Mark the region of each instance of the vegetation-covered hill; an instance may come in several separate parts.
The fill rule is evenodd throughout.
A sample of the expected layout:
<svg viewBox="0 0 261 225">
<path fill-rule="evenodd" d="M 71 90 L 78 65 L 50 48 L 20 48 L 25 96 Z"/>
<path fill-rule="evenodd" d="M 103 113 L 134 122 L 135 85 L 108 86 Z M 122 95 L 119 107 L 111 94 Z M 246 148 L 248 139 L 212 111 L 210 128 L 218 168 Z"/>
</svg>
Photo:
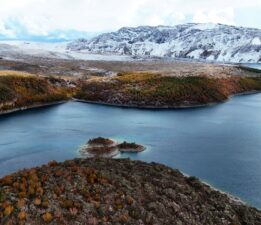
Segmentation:
<svg viewBox="0 0 261 225">
<path fill-rule="evenodd" d="M 59 224 L 114 225 L 118 224 L 135 225 L 151 225 L 155 224 L 184 225 L 261 225 L 261 212 L 229 197 L 211 188 L 194 177 L 185 177 L 178 171 L 162 165 L 154 163 L 148 164 L 144 162 L 125 160 L 101 159 L 80 159 L 68 161 L 62 163 L 52 162 L 47 165 L 33 169 L 18 172 L 0 179 L 0 224 L 29 224 L 33 225 L 46 224 Z"/>
<path fill-rule="evenodd" d="M 2 71 L 0 74 L 0 111 L 10 110 L 11 109 L 32 106 L 39 104 L 43 104 L 55 102 L 65 100 L 69 98 L 71 94 L 71 90 L 66 87 L 65 81 L 53 78 L 46 78 L 42 77 L 34 76 L 30 74 L 23 73 Z"/>
<path fill-rule="evenodd" d="M 230 95 L 252 91 L 261 91 L 261 77 L 221 76 L 217 78 L 210 76 L 186 76 L 182 77 L 172 76 L 165 76 L 155 73 L 140 73 L 136 72 L 120 73 L 116 76 L 110 77 L 95 77 L 86 80 L 74 78 L 73 80 L 67 81 L 61 78 L 38 76 L 25 73 L 10 71 L 0 71 L 0 111 L 10 110 L 19 108 L 51 103 L 69 99 L 73 96 L 78 99 L 92 102 L 105 103 L 114 105 L 140 107 L 172 108 L 173 107 L 187 107 L 220 102 L 227 100 Z"/>
<path fill-rule="evenodd" d="M 147 73 L 120 73 L 117 77 L 109 78 L 94 78 L 83 84 L 81 89 L 76 96 L 77 98 L 95 102 L 132 106 L 147 107 L 181 107 L 201 105 L 209 103 L 214 103 L 221 102 L 228 99 L 230 95 L 251 91 L 261 91 L 261 77 L 238 77 L 234 76 L 230 77 L 218 77 L 218 78 L 203 76 L 187 76 L 183 77 L 163 76 L 159 74 Z"/>
</svg>

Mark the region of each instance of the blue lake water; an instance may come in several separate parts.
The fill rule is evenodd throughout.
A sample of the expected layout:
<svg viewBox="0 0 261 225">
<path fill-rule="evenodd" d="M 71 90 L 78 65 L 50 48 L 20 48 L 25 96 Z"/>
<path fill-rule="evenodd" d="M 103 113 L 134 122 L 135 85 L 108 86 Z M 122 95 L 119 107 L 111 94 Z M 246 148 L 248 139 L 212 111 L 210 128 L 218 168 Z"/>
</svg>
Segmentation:
<svg viewBox="0 0 261 225">
<path fill-rule="evenodd" d="M 160 162 L 179 169 L 186 174 L 197 176 L 217 188 L 230 193 L 261 209 L 261 94 L 234 97 L 228 102 L 210 107 L 176 110 L 147 110 L 112 107 L 73 102 L 69 102 L 61 105 L 38 109 L 29 110 L 0 117 L 0 177 L 21 168 L 39 165 L 54 159 L 61 161 L 79 156 L 78 148 L 90 138 L 100 136 L 137 142 L 147 146 L 148 150 L 138 154 L 123 154 L 119 157 L 128 157 L 139 160 Z"/>
<path fill-rule="evenodd" d="M 241 64 L 241 65 L 252 68 L 261 70 L 261 63 L 244 63 L 246 64 Z"/>
</svg>

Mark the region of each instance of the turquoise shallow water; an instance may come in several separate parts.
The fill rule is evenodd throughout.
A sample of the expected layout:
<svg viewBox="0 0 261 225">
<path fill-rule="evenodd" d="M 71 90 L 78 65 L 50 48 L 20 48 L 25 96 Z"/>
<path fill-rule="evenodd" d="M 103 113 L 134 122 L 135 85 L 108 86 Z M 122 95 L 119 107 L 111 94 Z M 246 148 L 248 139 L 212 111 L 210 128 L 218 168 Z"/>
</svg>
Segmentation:
<svg viewBox="0 0 261 225">
<path fill-rule="evenodd" d="M 39 165 L 54 159 L 61 161 L 79 156 L 77 149 L 90 138 L 100 136 L 137 142 L 148 146 L 148 150 L 138 154 L 123 154 L 119 157 L 128 157 L 139 160 L 160 162 L 179 169 L 186 174 L 197 176 L 215 187 L 239 197 L 257 207 L 261 208 L 261 98 L 261 94 L 234 97 L 228 102 L 210 107 L 176 110 L 147 110 L 112 107 L 73 102 L 69 102 L 61 105 L 38 109 L 29 110 L 0 117 L 0 177 L 21 168 Z"/>
</svg>

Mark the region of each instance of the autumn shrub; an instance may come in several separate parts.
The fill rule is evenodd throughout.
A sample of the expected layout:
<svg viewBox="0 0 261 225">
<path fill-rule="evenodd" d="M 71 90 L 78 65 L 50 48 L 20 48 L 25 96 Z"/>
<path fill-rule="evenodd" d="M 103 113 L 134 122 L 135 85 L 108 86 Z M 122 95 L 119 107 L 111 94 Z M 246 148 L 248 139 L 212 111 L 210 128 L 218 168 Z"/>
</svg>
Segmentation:
<svg viewBox="0 0 261 225">
<path fill-rule="evenodd" d="M 217 78 L 202 76 L 186 76 L 182 77 L 164 76 L 154 73 L 129 73 L 121 73 L 117 76 L 110 79 L 100 80 L 91 80 L 82 85 L 76 95 L 76 98 L 92 101 L 114 103 L 118 104 L 143 105 L 151 105 L 149 106 L 158 105 L 171 106 L 201 104 L 224 101 L 231 95 L 236 93 L 253 90 L 261 90 L 261 77 L 237 77 Z"/>
<path fill-rule="evenodd" d="M 7 109 L 10 107 L 18 107 L 29 106 L 35 104 L 39 104 L 52 102 L 64 100 L 69 98 L 71 93 L 68 88 L 68 90 L 64 87 L 59 87 L 52 84 L 45 78 L 33 76 L 26 76 L 6 75 L 4 76 L 0 76 L 0 103 L 4 103 L 8 101 L 15 101 L 13 106 L 4 105 L 2 109 Z"/>
</svg>

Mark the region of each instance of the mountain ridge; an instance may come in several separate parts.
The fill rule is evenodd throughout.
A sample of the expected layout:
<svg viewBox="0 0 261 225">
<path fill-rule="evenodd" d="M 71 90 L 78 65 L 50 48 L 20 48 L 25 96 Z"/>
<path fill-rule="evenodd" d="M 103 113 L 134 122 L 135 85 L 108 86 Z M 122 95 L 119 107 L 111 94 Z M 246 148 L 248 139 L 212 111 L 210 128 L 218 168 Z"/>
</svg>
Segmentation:
<svg viewBox="0 0 261 225">
<path fill-rule="evenodd" d="M 89 53 L 100 54 L 107 54 L 126 55 L 146 57 L 158 57 L 181 58 L 185 58 L 202 60 L 223 62 L 244 63 L 250 62 L 255 63 L 261 62 L 261 29 L 253 28 L 238 27 L 229 25 L 217 24 L 207 24 L 189 23 L 173 26 L 154 26 L 123 27 L 118 30 L 119 31 L 101 34 L 89 40 L 82 38 L 68 44 L 67 49 L 74 51 L 85 51 Z"/>
</svg>

